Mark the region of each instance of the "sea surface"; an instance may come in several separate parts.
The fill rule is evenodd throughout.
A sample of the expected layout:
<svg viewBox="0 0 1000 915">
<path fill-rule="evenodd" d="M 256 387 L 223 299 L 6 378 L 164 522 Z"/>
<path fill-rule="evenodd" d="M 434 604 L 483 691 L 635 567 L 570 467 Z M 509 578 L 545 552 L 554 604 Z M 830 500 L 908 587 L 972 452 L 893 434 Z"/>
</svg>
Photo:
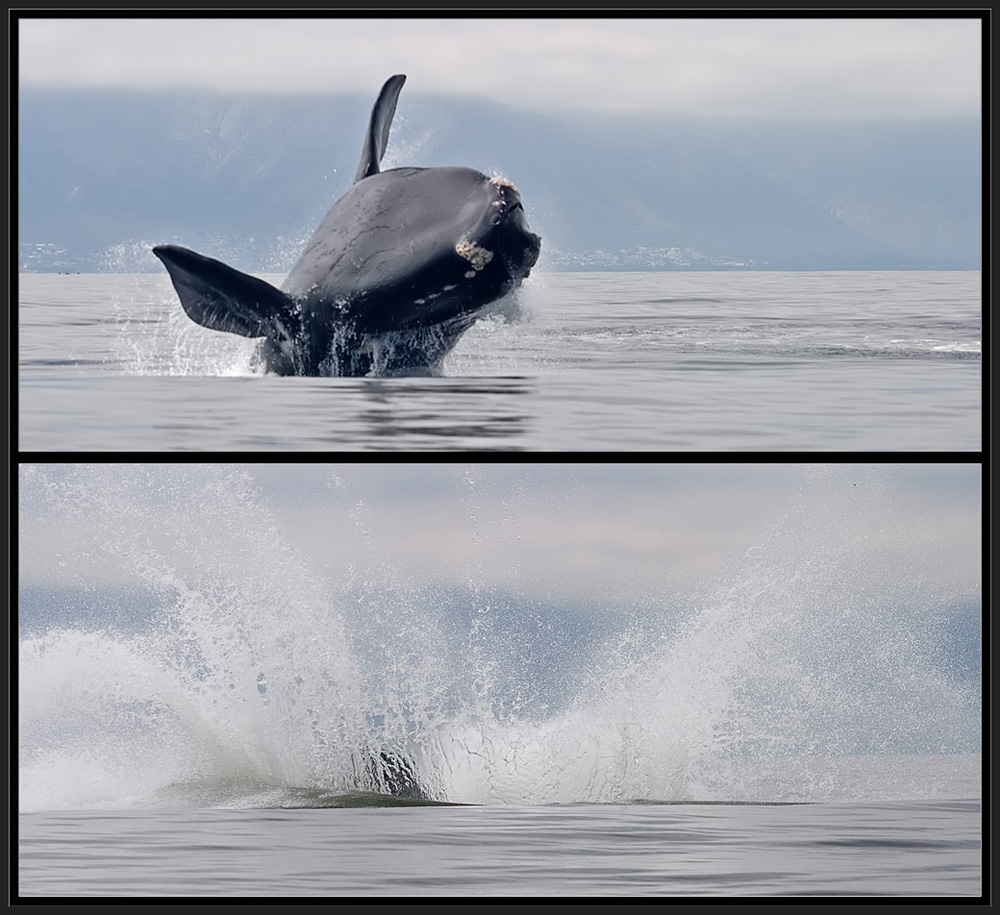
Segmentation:
<svg viewBox="0 0 1000 915">
<path fill-rule="evenodd" d="M 250 369 L 253 341 L 200 329 L 184 316 L 166 274 L 19 275 L 19 451 L 376 451 L 477 450 L 516 451 L 980 451 L 981 447 L 981 274 L 977 272 L 728 272 L 547 273 L 543 270 L 464 336 L 436 378 L 286 378 L 256 374 Z"/>
<path fill-rule="evenodd" d="M 21 814 L 17 886 L 21 896 L 423 896 L 586 896 L 597 895 L 732 896 L 978 896 L 982 891 L 981 803 L 976 799 L 873 803 L 844 802 L 803 805 L 586 805 L 531 807 L 444 807 L 321 809 L 63 811 Z"/>
</svg>

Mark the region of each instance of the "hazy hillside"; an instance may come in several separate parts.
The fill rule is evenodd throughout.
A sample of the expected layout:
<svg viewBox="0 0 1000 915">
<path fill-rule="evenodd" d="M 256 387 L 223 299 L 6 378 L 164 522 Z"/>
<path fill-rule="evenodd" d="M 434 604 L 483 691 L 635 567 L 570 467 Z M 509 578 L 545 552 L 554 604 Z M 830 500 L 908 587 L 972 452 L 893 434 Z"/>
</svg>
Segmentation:
<svg viewBox="0 0 1000 915">
<path fill-rule="evenodd" d="M 404 88 L 385 166 L 461 164 L 505 175 L 521 188 L 530 223 L 543 237 L 543 266 L 550 269 L 684 267 L 810 269 L 865 267 L 978 268 L 981 262 L 981 140 L 979 122 L 785 122 L 543 117 L 489 102 L 423 97 Z M 65 92 L 22 91 L 19 98 L 18 201 L 21 270 L 160 270 L 147 246 L 172 240 L 226 260 L 243 270 L 282 272 L 292 265 L 305 239 L 354 174 L 372 96 L 225 97 L 183 93 Z"/>
</svg>

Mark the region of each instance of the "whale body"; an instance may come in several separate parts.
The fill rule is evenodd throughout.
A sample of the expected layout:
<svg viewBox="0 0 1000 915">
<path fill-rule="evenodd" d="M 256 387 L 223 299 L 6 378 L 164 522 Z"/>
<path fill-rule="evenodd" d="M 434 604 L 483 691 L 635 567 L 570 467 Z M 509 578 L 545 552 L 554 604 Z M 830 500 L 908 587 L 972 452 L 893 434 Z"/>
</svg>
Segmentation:
<svg viewBox="0 0 1000 915">
<path fill-rule="evenodd" d="M 393 76 L 385 83 L 373 108 L 353 185 L 328 211 L 280 289 L 220 262 L 174 244 L 152 248 L 166 267 L 187 316 L 205 328 L 262 339 L 257 356 L 265 369 L 283 375 L 432 374 L 484 307 L 517 287 L 538 259 L 541 238 L 530 231 L 517 188 L 508 180 L 461 167 L 380 169 L 404 75 Z"/>
</svg>

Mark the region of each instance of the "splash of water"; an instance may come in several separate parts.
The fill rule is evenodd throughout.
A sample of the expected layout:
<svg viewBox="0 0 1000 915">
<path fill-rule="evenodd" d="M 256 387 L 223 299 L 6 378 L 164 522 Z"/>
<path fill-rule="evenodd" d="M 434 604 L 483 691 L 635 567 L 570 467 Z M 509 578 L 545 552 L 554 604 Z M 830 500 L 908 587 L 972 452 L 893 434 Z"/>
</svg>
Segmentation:
<svg viewBox="0 0 1000 915">
<path fill-rule="evenodd" d="M 159 600 L 162 611 L 141 632 L 84 632 L 59 627 L 21 643 L 22 696 L 25 721 L 21 750 L 37 757 L 46 745 L 82 749 L 105 765 L 95 784 L 114 784 L 119 776 L 116 759 L 139 759 L 150 778 L 164 783 L 202 779 L 268 784 L 351 784 L 362 719 L 351 657 L 344 649 L 343 618 L 283 541 L 242 474 L 220 475 L 213 469 L 158 471 L 90 468 L 82 477 L 47 485 L 74 521 L 91 534 L 94 561 L 126 565 Z M 47 686 L 55 670 L 72 671 L 57 691 Z M 143 510 L 153 489 L 156 523 Z"/>
<path fill-rule="evenodd" d="M 121 277 L 111 302 L 116 319 L 112 329 L 115 361 L 127 375 L 199 375 L 241 376 L 262 373 L 254 367 L 254 357 L 258 344 L 258 340 L 208 330 L 194 323 L 182 310 L 165 272 L 156 286 L 150 286 L 149 282 L 138 283 L 126 276 Z"/>
<path fill-rule="evenodd" d="M 339 508 L 330 531 L 348 523 L 362 534 L 363 550 L 333 575 L 315 570 L 291 547 L 252 477 L 236 467 L 187 465 L 25 467 L 21 483 L 22 513 L 47 515 L 73 531 L 74 563 L 118 574 L 151 601 L 145 616 L 121 607 L 98 625 L 84 625 L 63 596 L 62 619 L 24 633 L 19 646 L 21 808 L 173 803 L 271 805 L 360 791 L 389 792 L 413 787 L 437 800 L 498 804 L 654 800 L 816 800 L 859 791 L 843 770 L 850 760 L 974 748 L 978 712 L 973 694 L 951 681 L 932 658 L 935 630 L 929 614 L 886 614 L 877 597 L 888 571 L 851 520 L 874 499 L 893 525 L 885 480 L 870 471 L 861 497 L 840 470 L 818 469 L 791 506 L 783 507 L 767 541 L 750 550 L 723 581 L 707 584 L 685 613 L 611 618 L 596 630 L 557 642 L 551 611 L 481 585 L 486 557 L 475 541 L 465 590 L 417 588 L 381 557 L 361 500 L 333 473 L 327 482 Z M 489 524 L 476 471 L 464 470 L 458 479 L 476 535 Z M 870 588 L 847 586 L 847 570 L 869 580 Z M 892 795 L 883 774 L 868 794 Z"/>
</svg>

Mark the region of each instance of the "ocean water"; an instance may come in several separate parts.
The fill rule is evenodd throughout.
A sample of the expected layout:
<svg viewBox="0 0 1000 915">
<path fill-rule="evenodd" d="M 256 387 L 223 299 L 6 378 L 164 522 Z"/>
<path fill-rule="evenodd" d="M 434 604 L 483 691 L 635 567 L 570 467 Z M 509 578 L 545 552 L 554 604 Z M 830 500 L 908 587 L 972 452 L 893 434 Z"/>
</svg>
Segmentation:
<svg viewBox="0 0 1000 915">
<path fill-rule="evenodd" d="M 978 896 L 982 887 L 981 674 L 968 653 L 941 651 L 958 596 L 886 559 L 886 540 L 911 524 L 902 494 L 880 467 L 817 468 L 775 513 L 768 534 L 729 568 L 678 600 L 645 606 L 566 607 L 488 585 L 492 537 L 519 537 L 523 510 L 538 498 L 527 486 L 489 495 L 486 477 L 473 465 L 433 479 L 441 512 L 432 524 L 471 523 L 473 551 L 462 587 L 426 586 L 392 563 L 365 519 L 370 492 L 349 465 L 329 470 L 333 563 L 314 562 L 298 549 L 269 492 L 240 467 L 184 464 L 22 465 L 20 480 L 22 550 L 46 549 L 44 568 L 62 571 L 62 587 L 19 592 L 18 893 L 27 896 L 136 895 L 863 895 Z M 875 536 L 857 528 L 860 509 L 879 521 Z"/>
<path fill-rule="evenodd" d="M 157 895 L 180 896 L 588 896 L 592 895 L 747 896 L 978 896 L 981 892 L 981 809 L 978 801 L 924 801 L 888 803 L 827 803 L 803 806 L 662 805 L 654 806 L 588 805 L 548 807 L 448 807 L 336 809 L 102 811 L 21 814 L 20 822 L 19 888 L 21 896 Z"/>
<path fill-rule="evenodd" d="M 446 360 L 442 378 L 284 378 L 254 374 L 249 367 L 253 341 L 200 329 L 184 316 L 166 274 L 24 275 L 19 276 L 19 449 L 23 451 L 385 451 L 466 450 L 533 451 L 977 451 L 981 450 L 981 274 L 977 272 L 750 272 L 548 273 L 539 270 L 492 315 L 477 322 Z"/>
</svg>

